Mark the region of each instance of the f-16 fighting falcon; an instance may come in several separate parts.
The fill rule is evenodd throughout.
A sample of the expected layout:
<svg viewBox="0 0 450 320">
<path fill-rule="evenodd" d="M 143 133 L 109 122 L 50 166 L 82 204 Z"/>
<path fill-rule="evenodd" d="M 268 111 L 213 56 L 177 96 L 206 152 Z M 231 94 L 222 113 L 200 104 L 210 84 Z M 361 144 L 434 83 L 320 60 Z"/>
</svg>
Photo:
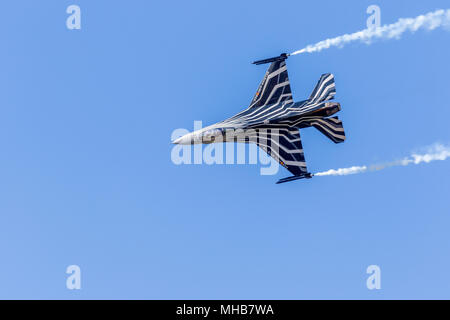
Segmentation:
<svg viewBox="0 0 450 320">
<path fill-rule="evenodd" d="M 232 117 L 226 120 L 187 134 L 177 139 L 172 143 L 179 144 L 202 144 L 222 142 L 234 142 L 255 143 L 294 175 L 277 181 L 277 184 L 304 178 L 311 178 L 313 175 L 307 171 L 299 130 L 308 127 L 314 127 L 335 143 L 339 143 L 345 141 L 345 135 L 342 123 L 337 117 L 329 117 L 340 110 L 340 103 L 331 102 L 336 92 L 333 74 L 323 74 L 320 78 L 310 97 L 306 100 L 294 103 L 288 77 L 286 62 L 288 55 L 284 53 L 278 57 L 252 62 L 257 65 L 271 63 L 248 108 Z"/>
</svg>

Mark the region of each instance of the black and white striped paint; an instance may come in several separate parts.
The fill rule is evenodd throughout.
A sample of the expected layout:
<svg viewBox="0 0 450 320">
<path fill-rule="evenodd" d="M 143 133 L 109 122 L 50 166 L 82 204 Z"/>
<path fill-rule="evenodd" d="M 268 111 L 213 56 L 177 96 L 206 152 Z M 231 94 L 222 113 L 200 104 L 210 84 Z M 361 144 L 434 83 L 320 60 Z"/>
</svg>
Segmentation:
<svg viewBox="0 0 450 320">
<path fill-rule="evenodd" d="M 256 92 L 248 108 L 228 119 L 188 134 L 174 141 L 177 144 L 191 144 L 229 142 L 255 143 L 287 169 L 295 176 L 303 176 L 308 174 L 299 130 L 303 128 L 314 127 L 336 143 L 342 142 L 346 139 L 342 123 L 337 117 L 329 117 L 340 110 L 340 103 L 330 102 L 336 94 L 334 76 L 330 74 L 323 74 L 320 78 L 310 97 L 306 100 L 294 103 L 285 60 L 273 62 L 268 69 Z"/>
</svg>

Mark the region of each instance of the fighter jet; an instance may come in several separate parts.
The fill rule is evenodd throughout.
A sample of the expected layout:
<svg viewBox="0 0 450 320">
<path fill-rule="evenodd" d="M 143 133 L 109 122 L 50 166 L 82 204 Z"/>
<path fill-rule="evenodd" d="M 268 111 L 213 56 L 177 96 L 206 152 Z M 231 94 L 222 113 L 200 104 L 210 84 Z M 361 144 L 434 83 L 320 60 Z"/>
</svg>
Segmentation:
<svg viewBox="0 0 450 320">
<path fill-rule="evenodd" d="M 172 143 L 179 144 L 204 144 L 222 142 L 234 142 L 255 143 L 294 175 L 293 176 L 281 179 L 276 183 L 282 183 L 305 178 L 309 179 L 313 176 L 307 169 L 299 129 L 314 127 L 335 143 L 342 143 L 346 138 L 341 120 L 331 116 L 341 110 L 339 102 L 330 102 L 336 94 L 334 76 L 328 73 L 321 76 L 316 86 L 308 99 L 300 102 L 294 102 L 288 77 L 286 62 L 288 55 L 284 53 L 280 56 L 252 62 L 257 65 L 271 63 L 256 92 L 248 108 L 228 119 L 185 135 L 177 139 Z"/>
</svg>

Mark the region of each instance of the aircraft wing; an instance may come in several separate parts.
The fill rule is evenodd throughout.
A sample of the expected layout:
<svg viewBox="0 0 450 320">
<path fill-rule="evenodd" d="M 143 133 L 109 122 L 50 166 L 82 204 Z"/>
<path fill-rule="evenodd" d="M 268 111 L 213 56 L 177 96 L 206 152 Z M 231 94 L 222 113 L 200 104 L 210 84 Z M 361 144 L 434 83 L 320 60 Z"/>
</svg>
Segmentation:
<svg viewBox="0 0 450 320">
<path fill-rule="evenodd" d="M 277 103 L 284 102 L 289 103 L 293 101 L 287 70 L 286 62 L 282 60 L 272 62 L 260 84 L 255 95 L 250 104 L 249 108 L 260 108 Z"/>
<path fill-rule="evenodd" d="M 293 174 L 297 176 L 308 174 L 299 130 L 297 129 L 286 129 L 288 128 L 279 129 L 276 133 L 272 127 L 269 135 L 259 135 L 258 141 L 257 145 L 261 148 Z"/>
</svg>

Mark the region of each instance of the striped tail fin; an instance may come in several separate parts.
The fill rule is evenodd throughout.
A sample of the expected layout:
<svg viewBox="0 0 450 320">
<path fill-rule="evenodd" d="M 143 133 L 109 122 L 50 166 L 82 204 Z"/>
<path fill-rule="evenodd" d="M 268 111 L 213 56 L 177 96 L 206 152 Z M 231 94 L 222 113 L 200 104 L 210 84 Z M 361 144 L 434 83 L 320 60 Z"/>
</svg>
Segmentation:
<svg viewBox="0 0 450 320">
<path fill-rule="evenodd" d="M 335 83 L 333 74 L 328 73 L 322 75 L 319 80 L 309 99 L 311 101 L 315 103 L 319 103 L 325 101 L 327 101 L 333 99 L 336 92 Z"/>
</svg>

